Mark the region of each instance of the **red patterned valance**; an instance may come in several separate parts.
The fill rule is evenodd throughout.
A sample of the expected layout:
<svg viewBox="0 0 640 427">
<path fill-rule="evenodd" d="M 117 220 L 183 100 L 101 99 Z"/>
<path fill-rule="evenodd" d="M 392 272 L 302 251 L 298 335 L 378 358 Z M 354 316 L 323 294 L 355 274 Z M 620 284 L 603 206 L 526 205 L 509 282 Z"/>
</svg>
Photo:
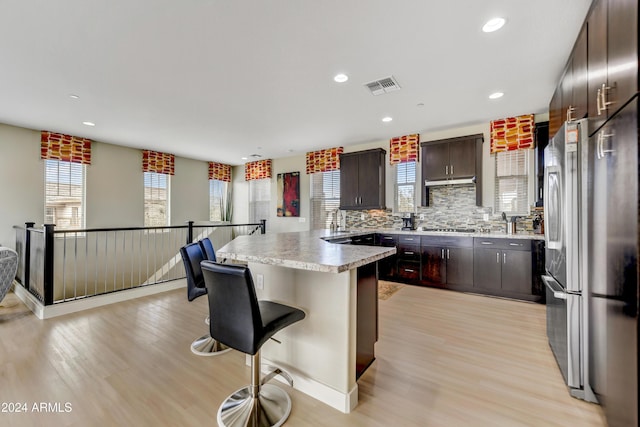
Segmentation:
<svg viewBox="0 0 640 427">
<path fill-rule="evenodd" d="M 419 158 L 419 134 L 413 134 L 392 138 L 390 141 L 390 164 L 395 164 L 413 161 L 416 162 Z"/>
<path fill-rule="evenodd" d="M 339 155 L 343 153 L 343 147 L 337 147 L 335 148 L 326 149 L 306 153 L 306 173 L 309 174 L 319 172 L 326 172 L 340 169 Z"/>
<path fill-rule="evenodd" d="M 175 155 L 148 150 L 143 150 L 142 164 L 143 172 L 153 172 L 163 174 L 174 175 L 175 169 Z"/>
<path fill-rule="evenodd" d="M 231 167 L 230 165 L 214 162 L 209 162 L 209 167 L 208 172 L 209 180 L 213 179 L 227 182 L 231 182 Z"/>
<path fill-rule="evenodd" d="M 41 131 L 41 159 L 54 160 L 58 160 L 83 164 L 91 164 L 91 140 L 63 134 L 45 131 Z"/>
<path fill-rule="evenodd" d="M 534 118 L 534 114 L 520 116 L 492 121 L 490 126 L 491 138 L 490 153 L 493 154 L 499 152 L 530 148 L 534 148 L 534 131 L 535 127 Z"/>
<path fill-rule="evenodd" d="M 272 161 L 269 159 L 265 160 L 262 160 L 251 162 L 245 164 L 245 181 L 260 179 L 271 178 L 272 174 Z"/>
</svg>

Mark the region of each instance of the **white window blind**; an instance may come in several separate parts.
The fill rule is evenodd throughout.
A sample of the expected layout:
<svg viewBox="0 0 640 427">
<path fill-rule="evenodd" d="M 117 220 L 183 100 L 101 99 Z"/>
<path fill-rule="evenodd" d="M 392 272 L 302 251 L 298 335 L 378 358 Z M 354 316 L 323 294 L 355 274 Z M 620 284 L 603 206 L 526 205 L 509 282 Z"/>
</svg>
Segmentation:
<svg viewBox="0 0 640 427">
<path fill-rule="evenodd" d="M 496 199 L 496 212 L 503 212 L 513 214 L 528 214 L 528 195 L 529 159 L 531 150 L 526 149 L 496 153 L 496 187 L 495 191 Z"/>
<path fill-rule="evenodd" d="M 85 227 L 85 166 L 81 164 L 55 160 L 45 160 L 45 224 L 55 224 L 57 229 L 81 229 Z"/>
<path fill-rule="evenodd" d="M 313 173 L 310 180 L 311 184 L 310 194 L 311 198 L 311 229 L 329 229 L 331 222 L 335 219 L 332 213 L 336 211 L 340 205 L 340 170 L 334 171 Z"/>
<path fill-rule="evenodd" d="M 209 182 L 210 210 L 210 221 L 222 221 L 226 220 L 227 214 L 226 215 L 227 205 L 226 207 L 227 199 L 227 189 L 229 184 L 228 182 L 215 179 L 211 179 Z"/>
<path fill-rule="evenodd" d="M 403 162 L 395 165 L 396 169 L 395 195 L 396 203 L 396 211 L 400 213 L 405 212 L 409 213 L 414 212 L 416 204 L 415 199 L 416 166 L 416 162 Z"/>
<path fill-rule="evenodd" d="M 165 226 L 169 225 L 169 207 L 170 175 L 163 174 L 152 172 L 144 172 L 144 226 L 148 227 Z"/>
<path fill-rule="evenodd" d="M 267 178 L 265 179 L 249 180 L 249 223 L 258 223 L 260 220 L 269 218 L 271 180 Z"/>
</svg>

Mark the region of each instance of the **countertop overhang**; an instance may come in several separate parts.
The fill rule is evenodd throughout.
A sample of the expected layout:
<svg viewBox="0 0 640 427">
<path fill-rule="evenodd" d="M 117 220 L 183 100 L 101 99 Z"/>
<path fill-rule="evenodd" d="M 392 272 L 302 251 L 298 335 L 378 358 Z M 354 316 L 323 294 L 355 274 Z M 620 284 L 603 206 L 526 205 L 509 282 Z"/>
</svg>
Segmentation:
<svg viewBox="0 0 640 427">
<path fill-rule="evenodd" d="M 268 233 L 259 235 L 239 236 L 215 252 L 218 258 L 226 258 L 243 262 L 254 262 L 297 269 L 331 273 L 341 273 L 382 259 L 396 253 L 396 247 L 343 245 L 330 243 L 322 239 L 334 237 L 362 235 L 362 231 L 333 233 L 327 230 L 315 230 L 311 231 L 274 233 Z"/>
</svg>

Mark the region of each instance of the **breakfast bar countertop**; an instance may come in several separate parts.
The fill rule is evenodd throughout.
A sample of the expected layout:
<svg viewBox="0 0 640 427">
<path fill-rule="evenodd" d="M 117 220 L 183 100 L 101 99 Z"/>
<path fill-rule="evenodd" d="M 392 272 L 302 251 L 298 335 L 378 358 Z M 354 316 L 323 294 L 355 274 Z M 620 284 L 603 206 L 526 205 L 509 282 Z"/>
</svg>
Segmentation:
<svg viewBox="0 0 640 427">
<path fill-rule="evenodd" d="M 359 267 L 379 260 L 396 253 L 395 247 L 345 245 L 330 243 L 323 239 L 363 234 L 361 229 L 353 232 L 332 232 L 328 230 L 313 230 L 311 231 L 272 233 L 238 237 L 216 251 L 218 258 L 226 258 L 238 261 L 275 265 L 296 269 L 333 273 L 338 273 Z"/>
</svg>

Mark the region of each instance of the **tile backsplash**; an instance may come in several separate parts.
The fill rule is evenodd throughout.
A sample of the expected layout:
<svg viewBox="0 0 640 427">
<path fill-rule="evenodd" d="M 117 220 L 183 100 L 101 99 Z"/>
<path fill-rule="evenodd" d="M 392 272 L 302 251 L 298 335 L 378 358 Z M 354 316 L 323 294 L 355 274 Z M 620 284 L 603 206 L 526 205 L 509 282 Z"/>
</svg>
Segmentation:
<svg viewBox="0 0 640 427">
<path fill-rule="evenodd" d="M 501 212 L 493 213 L 492 207 L 480 207 L 475 205 L 475 184 L 455 185 L 434 187 L 430 188 L 430 207 L 418 207 L 415 213 L 417 227 L 440 228 L 458 228 L 484 230 L 495 232 L 505 232 L 505 223 L 501 217 Z M 347 228 L 402 228 L 402 216 L 409 215 L 404 213 L 394 213 L 390 210 L 370 210 L 368 211 L 346 211 L 345 222 Z M 535 212 L 529 215 L 524 216 L 517 221 L 517 232 L 533 232 L 533 219 L 537 216 Z M 484 220 L 485 213 L 489 215 L 489 221 Z"/>
</svg>

